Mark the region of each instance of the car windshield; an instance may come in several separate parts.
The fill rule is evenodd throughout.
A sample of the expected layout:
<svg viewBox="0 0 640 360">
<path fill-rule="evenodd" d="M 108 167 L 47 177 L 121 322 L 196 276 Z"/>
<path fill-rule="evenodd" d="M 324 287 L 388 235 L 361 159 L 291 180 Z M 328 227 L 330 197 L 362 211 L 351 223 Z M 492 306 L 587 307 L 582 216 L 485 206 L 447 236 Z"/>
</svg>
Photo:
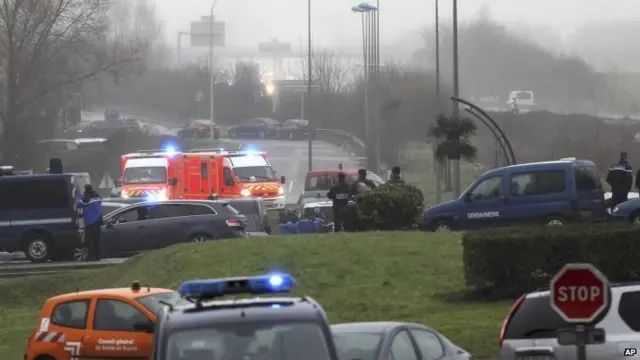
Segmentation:
<svg viewBox="0 0 640 360">
<path fill-rule="evenodd" d="M 169 291 L 171 292 L 158 293 L 144 296 L 137 298 L 138 302 L 155 314 L 157 314 L 165 307 L 169 304 L 173 306 L 183 305 L 190 304 L 186 300 L 182 299 L 177 292 Z"/>
<path fill-rule="evenodd" d="M 177 331 L 170 335 L 165 347 L 168 360 L 207 359 L 241 359 L 264 360 L 272 359 L 285 360 L 326 360 L 330 358 L 326 339 L 319 324 L 310 323 L 285 323 L 259 322 L 237 322 L 233 324 L 217 325 L 213 324 L 205 328 L 183 330 Z"/>
<path fill-rule="evenodd" d="M 124 184 L 143 184 L 162 183 L 166 183 L 167 179 L 167 168 L 163 166 L 151 166 L 149 167 L 134 167 L 126 168 L 124 172 Z"/>
<path fill-rule="evenodd" d="M 248 166 L 246 167 L 236 167 L 233 169 L 237 178 L 240 183 L 257 182 L 272 181 L 276 181 L 276 175 L 273 169 L 269 166 Z"/>
<path fill-rule="evenodd" d="M 516 99 L 521 100 L 531 100 L 532 98 L 532 94 L 529 92 L 518 92 L 516 95 Z"/>
<path fill-rule="evenodd" d="M 355 359 L 362 360 L 372 360 L 377 359 L 377 354 L 379 350 L 382 339 L 382 335 L 378 333 L 348 332 L 337 332 L 333 332 L 334 339 L 338 354 L 339 360 L 351 360 Z"/>
<path fill-rule="evenodd" d="M 305 183 L 305 191 L 325 191 L 338 184 L 337 173 L 327 173 L 325 174 L 316 175 L 308 177 Z M 357 180 L 357 175 L 347 175 L 346 180 L 349 184 Z"/>
</svg>

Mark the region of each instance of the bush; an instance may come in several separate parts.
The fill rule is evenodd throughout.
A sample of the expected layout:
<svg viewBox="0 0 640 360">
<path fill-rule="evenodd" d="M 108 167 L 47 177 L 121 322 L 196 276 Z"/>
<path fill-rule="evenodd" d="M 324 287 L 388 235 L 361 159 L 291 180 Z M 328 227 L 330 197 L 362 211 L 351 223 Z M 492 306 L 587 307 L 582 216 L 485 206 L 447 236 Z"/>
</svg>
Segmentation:
<svg viewBox="0 0 640 360">
<path fill-rule="evenodd" d="M 599 269 L 612 281 L 620 281 L 637 280 L 640 273 L 640 247 L 637 242 L 640 237 L 640 227 L 624 223 L 604 223 L 600 224 L 579 224 L 560 226 L 544 226 L 491 229 L 463 234 L 463 254 L 466 285 L 475 289 L 491 290 L 492 295 L 501 298 L 511 298 L 542 287 L 547 287 L 552 276 L 566 263 L 579 262 L 591 263 Z"/>
<path fill-rule="evenodd" d="M 368 224 L 368 229 L 388 230 L 405 229 L 414 228 L 423 210 L 423 194 L 417 187 L 407 184 L 385 184 L 367 193 L 358 195 L 356 200 L 359 216 L 362 223 Z"/>
</svg>

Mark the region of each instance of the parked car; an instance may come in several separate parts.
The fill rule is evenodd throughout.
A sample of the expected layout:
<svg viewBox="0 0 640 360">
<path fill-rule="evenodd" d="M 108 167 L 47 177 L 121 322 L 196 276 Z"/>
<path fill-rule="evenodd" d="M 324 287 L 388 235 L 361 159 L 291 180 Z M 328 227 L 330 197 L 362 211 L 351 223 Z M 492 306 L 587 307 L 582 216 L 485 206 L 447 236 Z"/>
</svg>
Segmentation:
<svg viewBox="0 0 640 360">
<path fill-rule="evenodd" d="M 86 121 L 80 123 L 65 130 L 65 136 L 74 137 L 102 137 L 107 138 L 121 131 L 127 133 L 135 133 L 142 134 L 145 130 L 143 124 L 139 121 L 135 119 L 116 119 L 112 120 Z"/>
<path fill-rule="evenodd" d="M 229 204 L 247 218 L 247 225 L 244 231 L 250 236 L 263 236 L 270 235 L 272 231 L 269 222 L 268 212 L 267 211 L 265 201 L 260 198 L 238 198 L 229 200 Z"/>
<path fill-rule="evenodd" d="M 399 322 L 357 322 L 331 325 L 331 329 L 338 354 L 339 360 L 386 360 L 391 359 L 414 360 L 471 360 L 471 355 L 466 351 L 435 330 L 420 324 Z"/>
<path fill-rule="evenodd" d="M 239 125 L 230 126 L 228 129 L 228 134 L 230 138 L 239 138 L 256 137 L 261 139 L 277 137 L 282 125 L 277 120 L 266 118 L 249 118 L 241 121 Z"/>
<path fill-rule="evenodd" d="M 551 306 L 550 293 L 547 289 L 526 294 L 516 301 L 505 318 L 499 336 L 500 360 L 541 359 L 550 359 L 577 360 L 575 345 L 558 345 L 557 334 L 558 329 L 570 328 L 574 326 L 563 320 Z M 637 305 L 640 300 L 640 285 L 636 283 L 611 284 L 610 307 L 605 314 L 594 326 L 605 330 L 606 334 L 605 344 L 587 345 L 586 350 L 586 358 L 590 360 L 612 360 L 624 358 L 623 349 L 636 347 L 637 339 L 640 328 L 640 318 L 637 311 Z"/>
<path fill-rule="evenodd" d="M 283 139 L 288 139 L 292 140 L 301 139 L 305 139 L 312 134 L 312 130 L 310 124 L 308 120 L 296 119 L 291 119 L 284 122 L 278 134 L 278 138 Z"/>
<path fill-rule="evenodd" d="M 342 172 L 346 175 L 346 180 L 348 184 L 351 184 L 357 180 L 358 176 L 358 169 L 354 168 L 338 169 L 320 169 L 307 172 L 305 179 L 305 185 L 303 193 L 299 197 L 297 203 L 297 208 L 300 209 L 304 208 L 305 199 L 325 199 L 330 188 L 338 183 L 338 174 Z M 382 186 L 385 182 L 381 177 L 371 171 L 367 171 L 367 178 L 373 182 L 377 186 Z"/>
<path fill-rule="evenodd" d="M 210 120 L 204 119 L 194 119 L 196 120 L 191 120 L 182 128 L 178 131 L 177 135 L 182 139 L 202 139 L 211 138 L 211 132 L 212 126 L 214 133 L 214 139 L 219 139 L 220 135 L 220 126 L 214 122 Z"/>
<path fill-rule="evenodd" d="M 594 222 L 606 220 L 608 216 L 606 209 L 603 189 L 599 174 L 593 161 L 570 159 L 555 161 L 539 162 L 514 165 L 491 170 L 481 176 L 457 199 L 428 208 L 424 213 L 420 226 L 423 230 L 436 231 L 472 230 L 490 227 L 503 227 L 515 225 L 561 225 L 572 222 Z"/>
<path fill-rule="evenodd" d="M 112 212 L 103 217 L 104 222 L 100 245 L 104 257 L 116 257 L 132 255 L 142 251 L 157 249 L 183 242 L 194 242 L 199 243 L 209 240 L 245 237 L 246 217 L 226 202 L 222 201 L 192 200 L 170 200 L 166 201 L 143 202 L 135 203 Z M 87 248 L 78 246 L 74 252 L 74 259 L 84 261 L 87 257 Z"/>
<path fill-rule="evenodd" d="M 627 221 L 631 222 L 635 224 L 640 224 L 640 200 L 638 192 L 628 192 L 628 200 L 611 209 L 611 215 L 613 220 L 620 220 Z M 611 202 L 612 194 L 608 191 L 605 195 L 605 201 L 608 208 L 612 207 L 611 206 Z"/>
</svg>

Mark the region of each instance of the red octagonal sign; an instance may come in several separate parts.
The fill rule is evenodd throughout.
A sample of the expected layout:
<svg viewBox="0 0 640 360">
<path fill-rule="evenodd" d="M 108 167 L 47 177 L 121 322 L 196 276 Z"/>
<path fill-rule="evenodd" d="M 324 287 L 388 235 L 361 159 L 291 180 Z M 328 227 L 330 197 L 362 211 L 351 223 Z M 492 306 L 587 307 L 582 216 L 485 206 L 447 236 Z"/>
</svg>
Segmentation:
<svg viewBox="0 0 640 360">
<path fill-rule="evenodd" d="M 570 323 L 580 323 L 589 324 L 594 322 L 602 313 L 608 309 L 609 303 L 609 284 L 607 278 L 591 264 L 575 264 L 566 264 L 552 279 L 550 286 L 551 296 L 550 296 L 552 308 L 566 321 Z"/>
</svg>

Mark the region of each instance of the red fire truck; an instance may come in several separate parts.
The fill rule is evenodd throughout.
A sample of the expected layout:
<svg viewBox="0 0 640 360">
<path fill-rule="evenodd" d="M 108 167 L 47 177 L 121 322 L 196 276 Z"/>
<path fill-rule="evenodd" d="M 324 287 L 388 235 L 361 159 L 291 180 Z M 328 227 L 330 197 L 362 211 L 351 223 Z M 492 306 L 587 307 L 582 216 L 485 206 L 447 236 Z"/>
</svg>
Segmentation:
<svg viewBox="0 0 640 360">
<path fill-rule="evenodd" d="M 234 151 L 226 151 L 222 149 L 200 149 L 187 152 L 166 152 L 158 150 L 139 151 L 121 156 L 122 197 L 144 197 L 150 199 L 209 199 L 212 195 L 218 198 L 259 197 L 264 199 L 268 210 L 285 209 L 284 191 L 281 185 L 285 183 L 285 177 L 278 179 L 275 171 L 269 162 L 265 152 Z"/>
</svg>

